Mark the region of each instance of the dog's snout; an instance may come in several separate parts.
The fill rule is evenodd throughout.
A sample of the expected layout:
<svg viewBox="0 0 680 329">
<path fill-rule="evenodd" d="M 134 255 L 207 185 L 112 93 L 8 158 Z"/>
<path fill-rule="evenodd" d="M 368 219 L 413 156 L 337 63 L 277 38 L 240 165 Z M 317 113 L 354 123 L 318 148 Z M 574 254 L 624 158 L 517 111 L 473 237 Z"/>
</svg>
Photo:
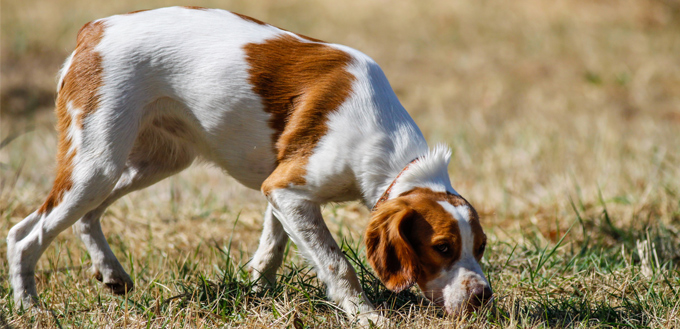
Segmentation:
<svg viewBox="0 0 680 329">
<path fill-rule="evenodd" d="M 459 316 L 463 314 L 470 314 L 477 311 L 486 305 L 493 297 L 493 293 L 490 287 L 485 284 L 480 284 L 467 290 L 466 290 L 468 298 L 456 303 L 446 304 L 445 309 L 449 315 Z"/>
<path fill-rule="evenodd" d="M 469 302 L 470 306 L 474 308 L 478 308 L 483 306 L 490 300 L 493 295 L 493 293 L 489 286 L 481 286 L 475 287 L 471 293 L 471 296 Z"/>
</svg>

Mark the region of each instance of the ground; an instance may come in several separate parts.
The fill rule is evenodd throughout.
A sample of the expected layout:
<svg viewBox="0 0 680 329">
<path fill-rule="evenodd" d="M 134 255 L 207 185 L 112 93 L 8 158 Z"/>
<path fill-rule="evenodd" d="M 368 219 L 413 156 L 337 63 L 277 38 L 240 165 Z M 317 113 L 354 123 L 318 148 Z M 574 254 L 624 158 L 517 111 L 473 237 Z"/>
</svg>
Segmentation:
<svg viewBox="0 0 680 329">
<path fill-rule="evenodd" d="M 385 290 L 366 265 L 362 235 L 369 213 L 357 202 L 324 207 L 325 220 L 360 273 L 367 295 L 400 327 L 439 328 L 456 326 L 477 327 L 680 327 L 680 3 L 676 0 L 647 0 L 385 1 L 381 0 L 315 1 L 173 1 L 1 0 L 0 173 L 0 254 L 5 255 L 7 230 L 42 204 L 52 184 L 56 141 L 53 109 L 57 70 L 75 44 L 77 30 L 87 21 L 118 13 L 177 4 L 199 5 L 234 10 L 292 31 L 356 48 L 374 58 L 382 67 L 405 108 L 410 112 L 430 143 L 447 143 L 454 150 L 450 170 L 452 185 L 476 207 L 490 241 L 482 263 L 496 295 L 492 308 L 463 319 L 448 318 L 421 299 L 415 289 L 395 295 Z M 0 257 L 0 327 L 145 327 L 332 328 L 350 326 L 349 320 L 325 299 L 325 290 L 291 244 L 277 290 L 254 294 L 243 268 L 257 245 L 265 203 L 260 193 L 244 188 L 217 169 L 199 163 L 183 173 L 117 201 L 103 216 L 104 231 L 113 249 L 137 285 L 129 296 L 112 296 L 86 273 L 90 261 L 83 245 L 69 229 L 59 236 L 38 264 L 38 291 L 49 312 L 38 313 L 13 310 L 5 257 Z"/>
</svg>

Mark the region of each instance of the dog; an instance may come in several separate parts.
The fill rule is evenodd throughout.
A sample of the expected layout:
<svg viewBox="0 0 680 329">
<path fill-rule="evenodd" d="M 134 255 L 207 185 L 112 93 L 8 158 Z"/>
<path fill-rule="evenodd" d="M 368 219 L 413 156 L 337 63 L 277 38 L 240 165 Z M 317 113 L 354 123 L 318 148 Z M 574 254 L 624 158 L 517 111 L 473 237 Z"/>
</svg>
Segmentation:
<svg viewBox="0 0 680 329">
<path fill-rule="evenodd" d="M 445 146 L 429 148 L 419 128 L 400 103 L 379 66 L 370 57 L 356 50 L 283 30 L 250 17 L 227 11 L 194 7 L 172 7 L 113 16 L 89 22 L 78 32 L 76 49 L 65 62 L 59 75 L 56 106 L 58 138 L 56 179 L 43 205 L 11 229 L 7 237 L 9 274 L 17 305 L 36 305 L 37 298 L 34 274 L 37 261 L 52 240 L 62 231 L 74 224 L 92 259 L 92 274 L 116 294 L 132 290 L 134 284 L 111 250 L 100 227 L 100 216 L 111 203 L 132 191 L 147 187 L 188 167 L 197 158 L 216 164 L 246 187 L 260 190 L 268 201 L 261 240 L 250 264 L 251 276 L 265 288 L 275 283 L 275 272 L 282 262 L 284 249 L 289 237 L 314 266 L 320 279 L 327 285 L 329 297 L 350 316 L 365 320 L 382 319 L 364 293 L 355 272 L 326 227 L 319 205 L 359 199 L 372 211 L 365 237 L 367 258 L 386 288 L 398 292 L 417 284 L 426 297 L 450 313 L 459 314 L 479 308 L 491 300 L 492 290 L 479 264 L 487 242 L 475 209 L 452 188 L 447 169 L 451 154 Z"/>
</svg>

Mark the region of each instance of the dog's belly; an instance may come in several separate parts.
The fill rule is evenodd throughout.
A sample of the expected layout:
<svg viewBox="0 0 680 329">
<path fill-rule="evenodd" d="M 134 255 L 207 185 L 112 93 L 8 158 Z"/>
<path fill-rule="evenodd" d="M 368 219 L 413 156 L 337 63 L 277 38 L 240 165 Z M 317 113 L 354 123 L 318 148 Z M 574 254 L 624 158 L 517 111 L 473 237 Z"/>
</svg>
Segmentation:
<svg viewBox="0 0 680 329">
<path fill-rule="evenodd" d="M 263 182 L 271 173 L 275 167 L 274 155 L 269 145 L 253 143 L 235 146 L 229 149 L 220 150 L 218 155 L 209 160 L 225 170 L 231 176 L 245 186 L 250 188 L 259 190 Z"/>
<path fill-rule="evenodd" d="M 262 183 L 275 168 L 276 160 L 272 138 L 274 132 L 269 126 L 268 122 L 270 115 L 262 110 L 259 102 L 255 98 L 241 99 L 234 102 L 224 102 L 221 108 L 193 106 L 170 97 L 161 97 L 144 107 L 145 114 L 136 146 L 137 152 L 132 152 L 138 157 L 142 154 L 158 154 L 159 150 L 154 149 L 160 145 L 174 145 L 161 157 L 151 158 L 147 161 L 171 161 L 176 154 L 182 153 L 193 154 L 224 169 L 228 174 L 247 187 L 254 189 L 260 189 Z"/>
<path fill-rule="evenodd" d="M 263 111 L 258 103 L 242 106 L 223 112 L 218 124 L 206 128 L 206 142 L 208 150 L 204 156 L 207 160 L 214 163 L 225 170 L 228 174 L 247 187 L 259 190 L 263 181 L 272 173 L 276 165 L 276 157 L 272 137 L 274 132 L 268 125 L 269 114 Z"/>
</svg>

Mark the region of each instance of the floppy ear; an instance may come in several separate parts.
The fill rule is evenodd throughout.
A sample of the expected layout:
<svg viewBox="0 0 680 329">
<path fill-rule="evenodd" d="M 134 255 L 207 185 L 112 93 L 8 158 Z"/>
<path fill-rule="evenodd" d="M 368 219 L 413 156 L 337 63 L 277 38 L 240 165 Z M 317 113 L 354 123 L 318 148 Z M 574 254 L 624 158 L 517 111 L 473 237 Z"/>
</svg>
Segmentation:
<svg viewBox="0 0 680 329">
<path fill-rule="evenodd" d="M 365 237 L 368 260 L 385 286 L 395 292 L 399 292 L 412 286 L 417 280 L 417 274 L 421 271 L 415 252 L 406 237 L 404 233 L 415 212 L 403 202 L 395 200 L 384 204 L 375 211 L 368 226 Z"/>
</svg>

